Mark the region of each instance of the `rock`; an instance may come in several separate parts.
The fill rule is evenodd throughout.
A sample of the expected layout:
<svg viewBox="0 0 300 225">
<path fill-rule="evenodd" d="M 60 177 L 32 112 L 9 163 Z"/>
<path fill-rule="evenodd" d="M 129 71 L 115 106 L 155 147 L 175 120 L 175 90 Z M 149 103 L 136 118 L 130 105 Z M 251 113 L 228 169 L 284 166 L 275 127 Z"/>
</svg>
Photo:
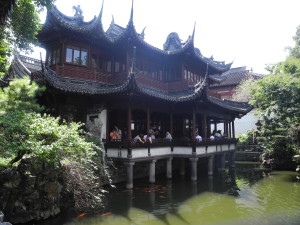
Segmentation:
<svg viewBox="0 0 300 225">
<path fill-rule="evenodd" d="M 0 211 L 0 225 L 13 225 L 11 223 L 7 222 L 3 222 L 4 218 L 4 215 L 2 211 Z"/>
<path fill-rule="evenodd" d="M 13 223 L 27 223 L 33 220 L 43 220 L 60 213 L 60 203 L 62 187 L 60 173 L 54 167 L 32 157 L 33 158 L 28 158 L 22 159 L 18 167 L 12 169 L 8 169 L 0 173 L 0 207 L 3 211 L 7 220 Z M 0 225 L 4 225 L 3 219 L 0 213 Z"/>
</svg>

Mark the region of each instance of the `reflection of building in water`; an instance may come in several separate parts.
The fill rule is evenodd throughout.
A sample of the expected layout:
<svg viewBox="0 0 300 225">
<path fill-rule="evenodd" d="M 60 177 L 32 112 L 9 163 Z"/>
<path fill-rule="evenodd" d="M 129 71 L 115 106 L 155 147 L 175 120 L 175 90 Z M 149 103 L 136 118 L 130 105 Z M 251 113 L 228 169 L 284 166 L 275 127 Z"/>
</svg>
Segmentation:
<svg viewBox="0 0 300 225">
<path fill-rule="evenodd" d="M 55 6 L 48 10 L 46 21 L 38 35 L 38 40 L 47 52 L 45 65 L 40 70 L 30 73 L 31 79 L 41 84 L 46 85 L 47 89 L 40 101 L 48 108 L 53 109 L 55 115 L 68 120 L 86 122 L 87 128 L 105 144 L 106 155 L 111 160 L 125 163 L 128 189 L 133 187 L 133 173 L 136 162 L 150 164 L 149 179 L 150 183 L 155 183 L 156 160 L 166 160 L 167 179 L 171 179 L 175 158 L 185 158 L 191 169 L 191 180 L 197 180 L 197 170 L 198 158 L 222 154 L 232 154 L 235 150 L 235 118 L 241 117 L 251 110 L 250 106 L 246 103 L 223 100 L 207 95 L 214 84 L 221 81 L 223 74 L 230 70 L 231 64 L 215 60 L 211 57 L 205 57 L 194 45 L 195 27 L 187 41 L 182 42 L 177 33 L 172 33 L 168 36 L 163 49 L 159 49 L 148 44 L 144 39 L 145 32 L 138 33 L 135 28 L 133 17 L 133 8 L 126 28 L 121 27 L 112 21 L 108 30 L 104 31 L 102 23 L 102 7 L 99 16 L 86 23 L 81 15 L 72 17 L 62 14 Z M 152 144 L 135 143 L 132 138 L 140 134 L 147 134 L 151 129 L 155 138 Z M 217 130 L 221 125 L 227 136 L 217 141 L 209 140 L 212 123 Z M 117 125 L 122 131 L 122 140 L 110 140 L 109 134 Z M 172 141 L 164 139 L 167 131 L 172 134 Z M 195 140 L 197 132 L 202 138 L 201 143 Z M 14 63 L 23 68 L 21 60 Z M 208 172 L 213 176 L 213 169 Z M 209 166 L 213 168 L 211 160 Z"/>
</svg>

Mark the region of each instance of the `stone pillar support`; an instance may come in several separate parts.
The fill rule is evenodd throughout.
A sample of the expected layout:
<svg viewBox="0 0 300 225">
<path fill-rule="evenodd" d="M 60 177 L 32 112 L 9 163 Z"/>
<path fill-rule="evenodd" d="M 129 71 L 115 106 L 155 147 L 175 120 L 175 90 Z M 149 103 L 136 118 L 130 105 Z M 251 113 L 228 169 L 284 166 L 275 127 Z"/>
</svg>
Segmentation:
<svg viewBox="0 0 300 225">
<path fill-rule="evenodd" d="M 185 174 L 185 160 L 186 159 L 182 158 L 180 160 L 180 175 L 184 176 Z"/>
<path fill-rule="evenodd" d="M 172 177 L 172 159 L 174 158 L 171 157 L 167 159 L 167 163 L 166 174 L 167 179 L 171 179 Z"/>
<path fill-rule="evenodd" d="M 151 160 L 149 166 L 149 183 L 155 183 L 155 166 L 156 160 Z"/>
<path fill-rule="evenodd" d="M 213 165 L 214 161 L 214 157 L 212 154 L 210 157 L 209 155 L 208 162 L 208 174 L 209 176 L 213 176 L 214 163 Z"/>
<path fill-rule="evenodd" d="M 235 166 L 235 154 L 236 154 L 234 150 L 232 153 L 231 151 L 230 160 L 230 167 L 234 168 Z"/>
<path fill-rule="evenodd" d="M 225 169 L 225 153 L 223 153 L 221 154 L 220 165 L 220 170 L 224 171 Z"/>
<path fill-rule="evenodd" d="M 190 158 L 191 164 L 191 180 L 193 181 L 197 180 L 197 164 L 198 158 Z"/>
<path fill-rule="evenodd" d="M 127 174 L 126 188 L 128 189 L 132 189 L 133 187 L 133 167 L 135 163 L 136 162 L 125 162 L 125 163 Z"/>
</svg>

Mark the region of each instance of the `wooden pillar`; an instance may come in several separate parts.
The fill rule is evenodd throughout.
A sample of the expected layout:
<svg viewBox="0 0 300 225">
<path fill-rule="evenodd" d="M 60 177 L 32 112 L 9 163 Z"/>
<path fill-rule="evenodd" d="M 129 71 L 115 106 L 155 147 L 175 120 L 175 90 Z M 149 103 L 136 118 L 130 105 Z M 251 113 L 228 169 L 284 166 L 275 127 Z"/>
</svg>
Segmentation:
<svg viewBox="0 0 300 225">
<path fill-rule="evenodd" d="M 150 160 L 149 169 L 149 182 L 151 183 L 155 183 L 155 166 L 156 160 L 152 160 L 151 162 Z"/>
<path fill-rule="evenodd" d="M 231 131 L 232 133 L 231 126 L 231 121 L 229 121 L 229 131 L 228 138 L 232 138 L 232 134 Z"/>
<path fill-rule="evenodd" d="M 208 138 L 207 132 L 208 133 L 207 131 L 209 130 L 209 133 L 211 133 L 210 129 L 210 125 L 209 123 L 209 128 L 208 130 L 207 123 L 207 119 L 205 113 L 203 116 L 202 128 L 203 130 L 203 136 L 204 134 L 203 138 L 206 139 Z"/>
<path fill-rule="evenodd" d="M 135 163 L 136 162 L 125 162 L 126 169 L 127 173 L 127 177 L 126 188 L 128 189 L 132 189 L 133 187 L 133 167 Z"/>
<path fill-rule="evenodd" d="M 214 130 L 217 131 L 217 122 L 214 121 Z"/>
<path fill-rule="evenodd" d="M 190 158 L 191 164 L 191 180 L 193 181 L 197 180 L 197 164 L 198 158 Z"/>
<path fill-rule="evenodd" d="M 131 119 L 132 121 L 131 114 L 131 104 L 129 104 L 128 106 L 128 110 L 127 125 L 127 140 L 131 141 L 132 137 L 131 130 Z"/>
<path fill-rule="evenodd" d="M 106 126 L 106 138 L 108 141 L 110 137 L 109 132 L 110 134 L 109 125 L 109 119 L 110 113 L 109 109 L 107 109 L 107 113 Z"/>
<path fill-rule="evenodd" d="M 224 127 L 224 132 L 225 132 L 228 138 L 229 138 L 228 125 L 228 121 L 226 118 L 224 126 L 225 128 Z"/>
<path fill-rule="evenodd" d="M 208 162 L 208 174 L 209 176 L 213 176 L 214 163 L 213 165 L 214 161 L 214 157 L 212 154 L 210 157 L 209 155 Z"/>
<path fill-rule="evenodd" d="M 212 135 L 211 127 L 211 123 L 209 118 L 206 117 L 206 115 L 204 115 L 204 118 L 206 118 L 205 122 L 206 124 L 206 133 L 208 137 L 208 133 L 210 135 Z"/>
<path fill-rule="evenodd" d="M 232 121 L 232 137 L 235 138 L 235 131 L 234 118 Z"/>
<path fill-rule="evenodd" d="M 173 112 L 171 112 L 170 115 L 170 132 L 173 138 L 174 133 L 173 135 Z"/>
<path fill-rule="evenodd" d="M 147 115 L 146 123 L 147 129 L 146 134 L 149 133 L 150 127 L 150 109 L 148 105 L 147 108 L 147 113 L 146 117 Z"/>
<path fill-rule="evenodd" d="M 192 127 L 192 139 L 195 139 L 196 135 L 196 115 L 195 108 L 193 108 L 192 117 L 192 124 L 193 122 Z"/>
<path fill-rule="evenodd" d="M 167 179 L 171 179 L 172 177 L 172 157 L 171 157 L 167 159 L 167 163 L 166 174 Z"/>
</svg>

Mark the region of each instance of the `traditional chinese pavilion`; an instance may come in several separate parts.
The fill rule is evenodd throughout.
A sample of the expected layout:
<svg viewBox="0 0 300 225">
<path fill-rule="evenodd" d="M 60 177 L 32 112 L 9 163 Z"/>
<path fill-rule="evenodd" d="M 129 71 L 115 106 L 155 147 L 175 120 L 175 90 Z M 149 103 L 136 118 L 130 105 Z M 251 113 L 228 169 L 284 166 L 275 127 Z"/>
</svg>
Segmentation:
<svg viewBox="0 0 300 225">
<path fill-rule="evenodd" d="M 32 79 L 47 85 L 47 90 L 43 100 L 48 109 L 52 109 L 52 113 L 69 120 L 86 122 L 88 129 L 98 135 L 100 139 L 104 140 L 107 156 L 114 160 L 124 161 L 127 166 L 127 187 L 132 188 L 133 164 L 141 161 L 150 162 L 149 173 L 151 182 L 155 181 L 155 160 L 167 159 L 167 175 L 170 179 L 173 157 L 188 158 L 192 163 L 192 179 L 197 179 L 197 158 L 210 156 L 209 166 L 212 167 L 213 157 L 220 154 L 224 164 L 224 152 L 234 152 L 236 141 L 234 135 L 234 118 L 244 116 L 251 108 L 247 103 L 216 99 L 207 95 L 209 86 L 221 80 L 221 74 L 229 70 L 232 65 L 204 57 L 194 45 L 195 30 L 185 43 L 181 41 L 177 33 L 170 33 L 161 50 L 144 41 L 144 32 L 137 32 L 134 25 L 132 7 L 128 25 L 124 28 L 112 22 L 106 32 L 103 28 L 102 21 L 103 5 L 99 15 L 88 22 L 84 22 L 81 9 L 76 7 L 76 14 L 72 17 L 62 14 L 55 6 L 47 12 L 47 19 L 38 35 L 38 40 L 47 52 L 45 65 L 41 71 L 32 73 Z M 157 129 L 160 133 L 152 145 L 143 145 L 132 141 L 134 136 L 141 133 L 146 134 L 151 129 Z M 213 142 L 208 139 L 213 129 L 217 129 L 221 125 L 228 138 Z M 122 131 L 122 140 L 116 141 L 109 141 L 109 133 L 117 125 Z M 166 130 L 174 136 L 172 142 L 164 140 Z M 195 142 L 196 131 L 202 136 L 203 142 Z"/>
</svg>

